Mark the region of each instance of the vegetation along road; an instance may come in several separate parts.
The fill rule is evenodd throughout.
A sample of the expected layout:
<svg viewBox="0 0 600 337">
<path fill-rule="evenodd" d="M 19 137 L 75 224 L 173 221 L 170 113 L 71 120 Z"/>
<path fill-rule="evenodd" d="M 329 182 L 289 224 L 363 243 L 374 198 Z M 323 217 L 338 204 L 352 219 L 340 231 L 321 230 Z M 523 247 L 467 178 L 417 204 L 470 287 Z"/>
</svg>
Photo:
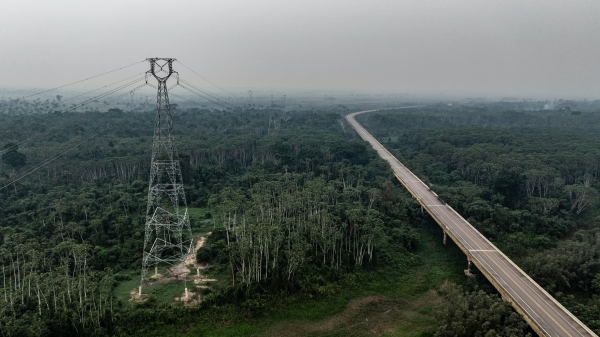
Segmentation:
<svg viewBox="0 0 600 337">
<path fill-rule="evenodd" d="M 502 295 L 525 319 L 534 330 L 541 336 L 597 336 L 535 282 L 451 207 L 392 155 L 370 134 L 354 119 L 356 115 L 376 110 L 367 110 L 350 114 L 345 117 L 364 141 L 369 142 L 379 155 L 389 163 L 398 179 L 419 202 L 444 230 L 444 236 L 448 234 L 467 256 L 469 266 L 472 261 Z M 470 275 L 470 270 L 466 269 L 465 273 Z"/>
</svg>

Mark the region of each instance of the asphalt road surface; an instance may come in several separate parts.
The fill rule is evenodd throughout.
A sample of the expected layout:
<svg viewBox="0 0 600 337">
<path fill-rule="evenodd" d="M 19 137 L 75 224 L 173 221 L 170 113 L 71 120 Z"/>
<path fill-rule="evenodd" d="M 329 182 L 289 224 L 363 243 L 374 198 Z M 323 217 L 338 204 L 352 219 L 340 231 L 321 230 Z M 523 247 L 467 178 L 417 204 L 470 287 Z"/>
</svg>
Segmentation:
<svg viewBox="0 0 600 337">
<path fill-rule="evenodd" d="M 369 142 L 379 155 L 389 163 L 396 176 L 442 228 L 465 253 L 468 260 L 475 264 L 478 268 L 498 290 L 504 299 L 510 302 L 540 336 L 597 336 L 520 269 L 469 223 L 435 194 L 432 190 L 392 155 L 354 119 L 356 115 L 378 110 L 368 110 L 353 113 L 346 116 L 347 121 L 351 124 L 364 141 Z"/>
</svg>

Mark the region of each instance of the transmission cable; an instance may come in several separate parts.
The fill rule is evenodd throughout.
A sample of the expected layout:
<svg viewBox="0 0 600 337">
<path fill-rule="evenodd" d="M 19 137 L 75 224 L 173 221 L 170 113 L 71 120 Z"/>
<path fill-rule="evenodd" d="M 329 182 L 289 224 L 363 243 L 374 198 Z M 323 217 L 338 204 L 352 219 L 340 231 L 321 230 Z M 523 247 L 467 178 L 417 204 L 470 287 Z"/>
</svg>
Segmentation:
<svg viewBox="0 0 600 337">
<path fill-rule="evenodd" d="M 218 97 L 198 88 L 194 85 L 187 81 L 180 79 L 180 83 L 177 85 L 192 93 L 210 102 L 218 105 L 226 109 L 230 107 L 228 107 L 223 104 L 227 104 L 231 107 L 235 107 L 232 104 L 223 100 Z M 193 87 L 189 89 L 187 86 Z"/>
<path fill-rule="evenodd" d="M 106 129 L 102 129 L 97 132 L 89 138 L 85 139 L 74 146 L 59 154 L 51 158 L 46 160 L 39 165 L 35 167 L 21 176 L 17 178 L 11 182 L 1 187 L 0 191 L 9 186 L 22 179 L 28 175 L 34 172 L 52 162 L 65 154 L 70 151 L 74 148 L 90 140 Z M 144 84 L 137 87 L 127 92 L 104 104 L 104 105 L 108 105 L 126 95 L 137 90 L 147 85 L 145 82 Z M 141 105 L 146 103 L 142 103 Z"/>
<path fill-rule="evenodd" d="M 103 131 L 106 129 L 101 129 L 101 130 L 95 133 L 95 134 L 88 138 L 80 142 L 72 147 L 61 153 L 51 158 L 46 160 L 41 164 L 33 168 L 29 171 L 20 176 L 9 183 L 1 187 L 0 186 L 0 191 L 24 178 L 30 174 L 47 165 L 80 145 L 90 140 L 95 137 Z"/>
<path fill-rule="evenodd" d="M 116 84 L 141 75 L 146 74 L 144 73 L 140 73 L 126 78 L 122 80 L 112 83 L 96 89 L 81 94 L 61 101 L 62 102 L 64 102 L 69 101 L 82 96 L 111 86 Z"/>
<path fill-rule="evenodd" d="M 227 91 L 213 83 L 208 80 L 194 71 L 190 68 L 185 65 L 178 60 L 175 61 L 179 63 L 182 65 L 182 66 L 189 70 L 196 75 L 212 85 L 226 93 L 237 98 L 237 96 Z"/>
<path fill-rule="evenodd" d="M 23 99 L 41 94 L 69 86 L 78 83 L 86 81 L 95 78 L 120 70 L 136 65 L 143 62 L 146 62 L 146 60 L 142 60 L 144 61 L 134 63 L 129 65 L 125 66 L 97 75 L 81 80 L 77 81 L 57 87 L 43 91 L 33 94 L 19 98 L 19 99 Z"/>
<path fill-rule="evenodd" d="M 44 161 L 39 165 L 28 171 L 4 186 L 0 187 L 0 191 L 16 183 L 32 173 L 49 164 L 60 157 L 64 155 L 73 149 L 92 139 L 106 129 L 102 129 L 90 137 L 82 141 L 53 157 Z M 169 88 L 168 90 L 172 89 L 178 85 L 196 95 L 220 106 L 226 108 L 222 103 L 232 104 L 220 99 L 216 96 L 205 91 L 186 81 L 183 82 L 194 89 L 191 89 L 178 83 Z M 101 98 L 109 96 L 116 92 L 121 90 L 146 78 L 145 77 L 130 82 L 109 91 L 86 100 L 67 109 L 62 113 L 73 111 Z M 50 89 L 19 98 L 23 99 L 69 86 L 74 84 L 79 83 L 139 64 L 140 62 L 139 62 L 122 67 L 97 75 L 81 80 Z M 155 88 L 157 87 L 147 82 L 127 92 L 118 96 L 110 101 L 102 105 L 108 105 L 118 100 L 124 96 L 133 92 L 147 85 Z M 125 79 L 68 99 L 67 101 L 113 85 L 119 83 L 136 76 L 135 75 Z M 195 74 L 209 83 L 230 95 L 235 96 L 209 81 L 182 63 L 177 61 L 183 66 Z M 65 123 L 55 126 L 39 136 L 46 134 Z M 6 149 L 3 153 L 14 149 L 19 145 L 15 144 L 14 148 Z M 171 94 L 181 99 L 188 100 L 176 94 Z M 31 137 L 18 143 L 21 144 L 31 139 Z"/>
<path fill-rule="evenodd" d="M 187 87 L 186 85 L 180 84 L 179 86 L 193 94 L 198 96 L 210 102 L 217 103 L 222 103 L 220 102 L 221 101 L 215 100 L 209 96 L 202 93 L 198 92 L 195 90 Z"/>
<path fill-rule="evenodd" d="M 179 84 L 179 86 L 193 94 L 206 100 L 212 103 L 220 106 L 225 109 L 231 108 L 223 104 L 219 101 L 214 100 L 210 98 L 205 95 L 200 94 L 189 88 L 183 85 Z"/>
<path fill-rule="evenodd" d="M 171 92 L 169 92 L 168 95 L 170 97 L 176 97 L 185 101 L 195 104 L 199 104 L 199 102 L 197 102 L 190 100 L 178 95 Z M 179 84 L 175 84 L 167 89 L 167 91 L 171 91 L 169 90 L 173 89 L 178 86 L 182 86 Z M 158 89 L 158 87 L 152 84 L 148 83 L 147 85 L 155 89 Z"/>
<path fill-rule="evenodd" d="M 148 104 L 147 102 L 143 102 L 141 103 L 136 107 L 129 112 L 135 112 L 142 107 Z"/>
<path fill-rule="evenodd" d="M 96 96 L 63 111 L 65 113 L 73 111 L 100 98 L 103 98 L 112 94 L 120 90 L 138 82 L 145 79 L 143 77 L 133 81 L 104 93 Z M 18 148 L 18 146 L 34 138 L 37 138 L 43 136 L 56 129 L 64 125 L 67 121 L 67 120 L 49 129 L 44 133 L 29 137 L 22 141 L 15 143 L 13 147 L 0 151 L 0 155 Z M 112 101 L 103 104 L 104 106 L 110 104 L 116 100 L 110 100 Z M 131 92 L 132 91 L 128 91 L 127 93 L 119 96 L 118 99 Z M 133 91 L 137 90 L 144 86 L 145 84 L 132 90 Z"/>
<path fill-rule="evenodd" d="M 53 157 L 49 159 L 44 160 L 41 164 L 33 168 L 4 186 L 0 187 L 0 191 L 17 182 L 34 172 L 47 165 L 64 155 L 73 149 L 79 146 L 95 137 L 103 131 L 105 130 L 105 127 L 94 134 L 90 137 L 82 141 Z M 119 96 L 109 102 L 103 104 L 108 105 L 113 102 L 117 100 L 123 96 L 135 91 L 147 85 L 145 83 L 131 90 L 126 93 Z"/>
<path fill-rule="evenodd" d="M 169 93 L 169 96 L 172 96 L 185 101 L 195 104 L 202 104 L 201 102 L 193 101 L 178 95 L 171 93 Z"/>
<path fill-rule="evenodd" d="M 102 104 L 105 106 L 109 105 L 123 97 L 136 91 L 149 84 L 145 83 L 141 85 L 140 85 L 129 91 L 118 96 L 110 101 Z"/>
<path fill-rule="evenodd" d="M 222 102 L 226 104 L 233 105 L 224 99 L 218 96 L 200 88 L 192 83 L 189 82 L 183 79 L 180 79 L 181 82 L 191 87 L 197 91 L 206 95 L 213 98 L 214 99 Z"/>
<path fill-rule="evenodd" d="M 183 83 L 199 92 L 199 94 L 206 96 L 207 97 L 203 97 L 208 100 L 213 99 L 211 100 L 219 101 L 226 104 L 231 104 L 224 99 L 215 94 L 213 94 L 205 90 L 201 89 L 197 86 L 192 83 L 191 83 L 180 78 L 179 73 L 175 72 L 174 71 L 175 75 L 176 73 L 177 83 L 168 88 L 167 91 L 169 91 L 177 86 L 184 86 L 180 84 Z M 159 72 L 163 72 L 164 73 L 169 74 L 169 72 L 163 69 L 160 69 Z"/>
<path fill-rule="evenodd" d="M 74 106 L 63 111 L 63 113 L 70 112 L 75 110 L 83 106 L 102 98 L 112 95 L 112 94 L 125 88 L 140 81 L 144 80 L 144 77 L 133 80 L 133 81 L 130 82 L 113 89 L 110 90 L 104 93 L 94 97 L 86 100 L 81 103 L 77 104 Z"/>
</svg>

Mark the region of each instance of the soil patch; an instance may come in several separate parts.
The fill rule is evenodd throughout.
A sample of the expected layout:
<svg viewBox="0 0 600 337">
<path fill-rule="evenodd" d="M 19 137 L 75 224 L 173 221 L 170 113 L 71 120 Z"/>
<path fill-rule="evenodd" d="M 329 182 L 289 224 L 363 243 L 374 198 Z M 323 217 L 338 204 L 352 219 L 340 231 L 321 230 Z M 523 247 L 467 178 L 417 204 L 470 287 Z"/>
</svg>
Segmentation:
<svg viewBox="0 0 600 337">
<path fill-rule="evenodd" d="M 183 302 L 184 306 L 194 306 L 201 302 L 201 296 L 196 292 L 194 292 L 188 291 L 187 298 L 185 292 L 180 296 L 182 297 L 177 297 L 176 296 L 175 301 L 179 302 Z"/>
<path fill-rule="evenodd" d="M 148 295 L 145 294 L 139 295 L 139 291 L 138 289 L 134 289 L 130 291 L 130 296 L 131 296 L 129 301 L 134 302 L 141 303 L 147 300 L 148 296 Z"/>
</svg>

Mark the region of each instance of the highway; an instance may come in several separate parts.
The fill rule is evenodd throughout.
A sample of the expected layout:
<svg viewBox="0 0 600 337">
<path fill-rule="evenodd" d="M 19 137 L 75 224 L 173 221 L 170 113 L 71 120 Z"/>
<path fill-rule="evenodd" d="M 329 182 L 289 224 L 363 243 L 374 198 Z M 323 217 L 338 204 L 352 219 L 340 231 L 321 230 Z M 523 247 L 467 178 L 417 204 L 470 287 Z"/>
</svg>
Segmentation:
<svg viewBox="0 0 600 337">
<path fill-rule="evenodd" d="M 475 264 L 479 270 L 496 288 L 501 294 L 503 299 L 509 302 L 524 318 L 533 329 L 541 336 L 597 336 L 526 274 L 459 214 L 442 200 L 424 183 L 389 152 L 354 119 L 356 115 L 381 110 L 368 110 L 348 114 L 346 118 L 363 140 L 369 142 L 382 158 L 388 162 L 397 178 L 408 190 L 441 227 L 446 235 L 450 237 L 467 256 L 467 260 Z"/>
</svg>

